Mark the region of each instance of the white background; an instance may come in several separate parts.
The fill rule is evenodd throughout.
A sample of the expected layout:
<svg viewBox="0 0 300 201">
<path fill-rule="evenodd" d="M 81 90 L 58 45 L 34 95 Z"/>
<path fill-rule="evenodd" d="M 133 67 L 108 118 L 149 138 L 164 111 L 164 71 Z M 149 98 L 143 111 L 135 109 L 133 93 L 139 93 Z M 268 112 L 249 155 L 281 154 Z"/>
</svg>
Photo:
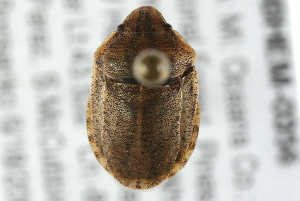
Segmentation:
<svg viewBox="0 0 300 201">
<path fill-rule="evenodd" d="M 300 14 L 298 10 L 298 9 L 300 6 L 300 2 L 295 0 L 289 0 L 289 5 L 291 24 L 291 32 L 293 43 L 294 60 L 295 60 L 296 68 L 298 79 L 298 98 L 300 94 L 300 83 L 299 79 L 300 75 L 300 67 L 299 69 L 300 63 L 300 58 L 296 55 L 300 55 L 300 29 L 299 22 Z"/>
</svg>

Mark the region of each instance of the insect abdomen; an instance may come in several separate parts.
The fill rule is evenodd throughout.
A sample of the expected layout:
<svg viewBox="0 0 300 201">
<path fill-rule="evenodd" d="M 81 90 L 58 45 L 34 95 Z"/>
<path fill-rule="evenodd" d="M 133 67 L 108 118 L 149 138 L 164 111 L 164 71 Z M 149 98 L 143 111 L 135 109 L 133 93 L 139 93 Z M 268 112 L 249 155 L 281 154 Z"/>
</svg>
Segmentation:
<svg viewBox="0 0 300 201">
<path fill-rule="evenodd" d="M 165 179 L 172 168 L 174 164 L 179 151 L 180 138 L 181 94 L 180 85 L 172 87 L 168 86 L 163 86 L 146 88 L 141 85 L 137 85 L 118 83 L 107 83 L 103 93 L 103 121 L 101 125 L 102 137 L 102 144 L 103 156 L 107 159 L 107 164 L 110 170 L 117 179 L 119 177 L 124 180 L 141 179 L 146 179 L 150 180 L 160 178 Z"/>
</svg>

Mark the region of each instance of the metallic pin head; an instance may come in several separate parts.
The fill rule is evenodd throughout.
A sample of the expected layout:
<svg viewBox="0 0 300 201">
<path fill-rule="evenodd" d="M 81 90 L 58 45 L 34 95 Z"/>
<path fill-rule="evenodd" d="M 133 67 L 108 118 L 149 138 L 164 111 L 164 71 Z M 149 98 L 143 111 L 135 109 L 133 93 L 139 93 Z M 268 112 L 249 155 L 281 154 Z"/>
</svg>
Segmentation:
<svg viewBox="0 0 300 201">
<path fill-rule="evenodd" d="M 152 49 L 147 49 L 138 54 L 133 64 L 133 74 L 135 79 L 142 84 L 151 86 L 156 85 L 161 85 L 165 83 L 169 78 L 170 74 L 170 63 L 168 57 L 162 52 L 158 50 Z"/>
</svg>

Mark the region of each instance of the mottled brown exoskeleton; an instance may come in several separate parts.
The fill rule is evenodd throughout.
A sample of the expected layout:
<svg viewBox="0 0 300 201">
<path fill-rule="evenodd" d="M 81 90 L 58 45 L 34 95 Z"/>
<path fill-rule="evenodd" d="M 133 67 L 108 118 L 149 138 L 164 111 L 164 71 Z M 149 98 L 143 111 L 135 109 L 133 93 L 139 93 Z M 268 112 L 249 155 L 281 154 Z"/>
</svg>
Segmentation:
<svg viewBox="0 0 300 201">
<path fill-rule="evenodd" d="M 127 187 L 134 189 L 150 189 L 173 176 L 186 164 L 194 149 L 197 139 L 199 127 L 198 80 L 195 67 L 196 55 L 193 49 L 165 20 L 159 11 L 152 7 L 146 6 L 134 10 L 124 21 L 100 46 L 95 52 L 90 93 L 87 110 L 87 124 L 89 140 L 96 157 L 102 166 L 122 184 Z M 148 84 L 134 75 L 134 68 L 140 68 L 155 74 L 154 78 L 150 76 Z M 164 72 L 164 78 L 157 82 L 151 80 L 160 76 L 160 71 Z M 163 65 L 167 66 L 166 70 L 160 70 Z M 168 61 L 164 63 L 166 57 Z M 139 62 L 135 61 L 141 58 Z"/>
</svg>

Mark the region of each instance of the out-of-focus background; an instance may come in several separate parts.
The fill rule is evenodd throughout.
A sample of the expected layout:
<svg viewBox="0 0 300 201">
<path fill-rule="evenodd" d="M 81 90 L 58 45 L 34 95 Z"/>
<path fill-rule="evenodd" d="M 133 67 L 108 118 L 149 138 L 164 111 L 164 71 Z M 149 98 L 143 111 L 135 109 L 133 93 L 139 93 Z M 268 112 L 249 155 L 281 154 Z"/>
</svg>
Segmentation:
<svg viewBox="0 0 300 201">
<path fill-rule="evenodd" d="M 0 0 L 0 201 L 112 201 L 116 200 L 133 201 L 259 201 L 300 201 L 299 129 L 299 13 L 300 1 L 272 0 L 189 0 L 183 1 L 137 0 Z M 113 180 L 97 162 L 90 148 L 87 138 L 85 122 L 85 114 L 91 74 L 93 52 L 125 18 L 131 11 L 142 5 L 151 5 L 158 9 L 169 23 L 193 46 L 198 55 L 197 69 L 199 73 L 201 112 L 201 125 L 198 143 L 194 153 L 187 165 L 180 173 L 159 188 L 147 192 L 127 191 Z"/>
</svg>

